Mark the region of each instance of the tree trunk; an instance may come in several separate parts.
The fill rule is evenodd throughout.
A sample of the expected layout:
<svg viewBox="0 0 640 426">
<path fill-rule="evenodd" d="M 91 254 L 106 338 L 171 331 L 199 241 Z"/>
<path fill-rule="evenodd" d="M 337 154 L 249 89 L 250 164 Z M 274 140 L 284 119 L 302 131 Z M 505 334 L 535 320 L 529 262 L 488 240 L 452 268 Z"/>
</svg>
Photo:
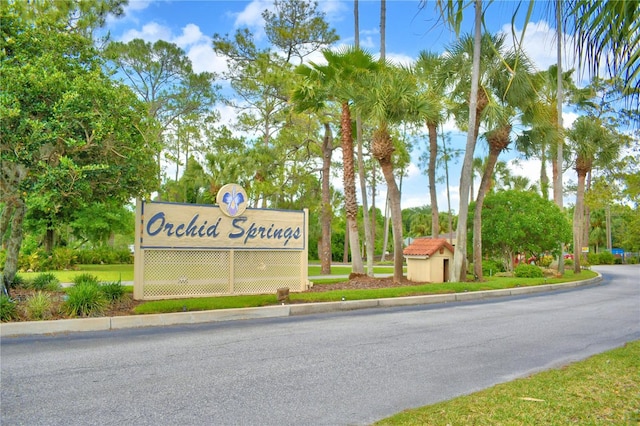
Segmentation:
<svg viewBox="0 0 640 426">
<path fill-rule="evenodd" d="M 549 198 L 549 179 L 547 173 L 547 161 L 546 157 L 545 148 L 543 148 L 540 158 L 541 162 L 540 177 L 540 188 L 542 197 L 546 200 L 550 199 Z"/>
<path fill-rule="evenodd" d="M 403 243 L 400 193 L 397 186 L 393 172 L 393 167 L 391 162 L 386 159 L 380 161 L 380 165 L 388 187 L 391 215 L 392 233 L 394 245 L 394 269 L 393 282 L 400 283 L 403 276 Z"/>
<path fill-rule="evenodd" d="M 385 261 L 387 250 L 388 252 L 388 244 L 389 222 L 389 198 L 388 193 L 385 201 L 384 218 L 384 232 L 383 245 L 381 257 L 381 261 Z"/>
<path fill-rule="evenodd" d="M 366 185 L 366 180 L 362 149 L 362 121 L 359 113 L 356 118 L 356 123 L 358 150 L 358 167 L 363 205 L 363 221 L 365 237 L 365 245 L 366 251 L 365 256 L 367 260 L 367 275 L 373 276 L 373 268 L 374 246 L 372 233 L 369 224 L 369 216 L 367 196 Z M 360 48 L 359 37 L 359 15 L 358 0 L 354 1 L 354 18 L 355 44 L 356 48 Z"/>
<path fill-rule="evenodd" d="M 359 233 L 357 223 L 357 213 L 358 209 L 355 185 L 354 154 L 353 149 L 353 140 L 351 126 L 351 118 L 349 106 L 347 102 L 343 102 L 341 119 L 343 162 L 343 177 L 345 197 L 345 208 L 349 233 L 349 239 L 352 268 L 353 273 L 364 274 L 364 268 L 362 258 L 360 254 Z"/>
<path fill-rule="evenodd" d="M 376 225 L 377 223 L 376 219 L 377 213 L 375 205 L 376 195 L 376 167 L 375 162 L 372 162 L 371 176 L 372 188 L 372 198 L 370 219 L 371 221 L 371 229 L 372 251 L 374 258 L 375 256 L 376 234 Z"/>
<path fill-rule="evenodd" d="M 490 189 L 492 182 L 492 176 L 500 153 L 508 147 L 510 140 L 511 125 L 506 125 L 494 131 L 490 132 L 487 138 L 490 148 L 489 154 L 481 181 L 476 202 L 474 214 L 473 233 L 473 248 L 474 278 L 479 281 L 483 281 L 482 262 L 482 209 L 485 197 Z"/>
<path fill-rule="evenodd" d="M 356 118 L 357 141 L 358 145 L 358 168 L 363 210 L 363 225 L 365 237 L 365 254 L 367 266 L 367 275 L 373 277 L 374 275 L 373 269 L 374 247 L 369 217 L 368 200 L 366 184 L 365 166 L 364 163 L 362 145 L 362 123 L 359 113 Z"/>
<path fill-rule="evenodd" d="M 322 180 L 321 185 L 322 189 L 321 234 L 322 234 L 320 251 L 321 271 L 322 275 L 331 275 L 331 269 L 332 252 L 331 241 L 331 225 L 333 213 L 331 206 L 330 179 L 330 171 L 333 148 L 333 135 L 329 123 L 324 123 L 325 133 L 323 140 L 322 151 L 323 158 L 322 173 Z"/>
<path fill-rule="evenodd" d="M 438 150 L 437 147 L 437 126 L 433 123 L 427 123 L 429 135 L 429 159 L 428 170 L 429 188 L 432 219 L 432 227 L 431 234 L 432 238 L 438 238 L 440 226 L 439 225 L 439 215 L 437 199 L 436 184 L 436 163 Z"/>
<path fill-rule="evenodd" d="M 453 231 L 453 219 L 451 209 L 450 189 L 449 180 L 448 160 L 449 159 L 445 158 L 445 175 L 446 189 L 448 213 L 448 227 L 449 243 L 453 245 L 453 241 L 452 237 Z"/>
<path fill-rule="evenodd" d="M 386 58 L 386 0 L 381 0 L 380 25 L 380 58 L 383 62 Z"/>
<path fill-rule="evenodd" d="M 460 185 L 460 199 L 458 217 L 458 223 L 456 235 L 457 245 L 454 254 L 453 264 L 451 268 L 451 277 L 453 282 L 459 282 L 466 281 L 466 264 L 467 230 L 466 224 L 468 215 L 470 182 L 472 178 L 472 164 L 476 142 L 475 135 L 469 131 L 467 135 L 467 139 L 464 159 L 461 172 Z M 469 107 L 469 129 L 475 129 L 477 121 L 478 92 L 480 68 L 482 12 L 482 0 L 475 0 L 475 18 L 474 49 L 471 82 L 471 89 Z"/>
<path fill-rule="evenodd" d="M 7 245 L 6 257 L 2 277 L 2 294 L 10 295 L 9 290 L 14 281 L 17 270 L 18 258 L 23 236 L 22 224 L 26 210 L 25 201 L 19 198 L 12 201 L 12 207 L 4 206 L 12 209 L 11 220 L 11 229 L 9 239 Z"/>
<path fill-rule="evenodd" d="M 606 219 L 606 240 L 607 248 L 610 252 L 612 249 L 612 244 L 611 223 L 611 212 L 610 205 L 607 205 L 605 209 Z"/>
<path fill-rule="evenodd" d="M 485 169 L 481 181 L 475 206 L 473 228 L 473 257 L 474 279 L 481 282 L 483 279 L 482 264 L 482 209 L 485 197 L 491 184 L 493 170 L 497 161 L 499 152 L 497 153 L 490 150 Z"/>
<path fill-rule="evenodd" d="M 374 156 L 379 162 L 384 177 L 387 184 L 387 188 L 391 213 L 392 232 L 394 245 L 394 269 L 393 282 L 398 283 L 402 282 L 403 272 L 403 246 L 402 223 L 400 192 L 396 183 L 394 174 L 394 170 L 391 158 L 394 150 L 390 136 L 386 128 L 382 127 L 374 131 L 372 150 Z"/>
<path fill-rule="evenodd" d="M 588 205 L 584 202 L 584 215 L 582 229 L 582 241 L 584 246 L 589 246 L 590 221 L 590 209 Z M 591 172 L 589 171 L 586 176 L 585 189 L 584 188 L 585 194 L 591 189 Z"/>
<path fill-rule="evenodd" d="M 44 249 L 46 253 L 51 253 L 53 250 L 55 243 L 55 230 L 50 228 L 47 228 L 45 233 L 44 244 Z"/>
<path fill-rule="evenodd" d="M 556 163 L 554 169 L 554 201 L 559 208 L 563 211 L 563 186 L 562 175 L 563 155 L 564 137 L 562 112 L 563 98 L 562 55 L 562 42 L 563 38 L 562 23 L 562 5 L 560 0 L 556 0 L 556 15 L 557 33 L 556 37 L 557 49 L 557 125 L 558 136 L 556 159 Z M 562 242 L 560 242 L 560 253 L 558 261 L 558 274 L 564 274 L 564 247 Z"/>
<path fill-rule="evenodd" d="M 579 274 L 581 270 L 582 240 L 582 231 L 584 215 L 584 192 L 586 176 L 586 172 L 583 170 L 577 170 L 577 183 L 576 202 L 574 211 L 573 226 L 574 258 L 574 274 Z"/>
</svg>

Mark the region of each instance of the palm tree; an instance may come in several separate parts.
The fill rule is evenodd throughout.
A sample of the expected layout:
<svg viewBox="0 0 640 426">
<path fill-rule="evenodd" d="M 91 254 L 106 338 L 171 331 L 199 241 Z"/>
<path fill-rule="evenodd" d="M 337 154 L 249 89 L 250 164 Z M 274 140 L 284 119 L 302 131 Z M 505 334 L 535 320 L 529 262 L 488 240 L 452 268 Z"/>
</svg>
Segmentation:
<svg viewBox="0 0 640 426">
<path fill-rule="evenodd" d="M 339 104 L 341 111 L 340 125 L 341 131 L 341 141 L 343 160 L 343 180 L 345 196 L 345 210 L 346 214 L 352 263 L 352 273 L 364 274 L 364 268 L 360 248 L 357 220 L 358 208 L 355 185 L 355 173 L 351 110 L 351 102 L 357 91 L 356 84 L 361 80 L 360 75 L 377 69 L 379 65 L 368 52 L 352 47 L 348 47 L 335 52 L 327 49 L 322 52 L 327 63 L 325 66 L 311 62 L 309 65 L 301 65 L 298 69 L 298 73 L 303 74 L 308 81 L 315 81 L 319 87 L 323 87 L 324 93 L 328 96 L 328 100 Z M 313 87 L 309 87 L 307 91 L 309 95 L 313 96 Z"/>
<path fill-rule="evenodd" d="M 577 182 L 576 199 L 573 222 L 574 256 L 574 273 L 581 273 L 580 254 L 583 243 L 585 181 L 587 174 L 591 172 L 596 162 L 602 165 L 610 164 L 618 156 L 621 146 L 621 137 L 617 134 L 603 125 L 602 121 L 595 117 L 582 116 L 577 119 L 568 134 L 574 156 L 574 166 L 578 178 Z"/>
<path fill-rule="evenodd" d="M 435 53 L 427 51 L 421 51 L 416 62 L 415 71 L 418 76 L 421 89 L 431 100 L 434 104 L 439 105 L 439 108 L 433 110 L 435 114 L 424 118 L 428 129 L 429 137 L 429 156 L 427 172 L 429 181 L 429 185 L 430 201 L 432 209 L 432 229 L 431 234 L 433 238 L 437 238 L 439 231 L 439 214 L 437 201 L 436 182 L 436 165 L 438 153 L 438 126 L 441 125 L 445 118 L 445 91 L 446 87 L 438 77 L 443 74 L 439 69 L 442 65 L 442 57 Z"/>
<path fill-rule="evenodd" d="M 481 50 L 476 109 L 476 118 L 473 127 L 467 130 L 475 142 L 479 134 L 481 121 L 485 122 L 494 130 L 487 134 L 490 150 L 488 165 L 485 169 L 478 196 L 474 221 L 481 223 L 481 216 L 477 210 L 482 208 L 482 203 L 492 177 L 493 169 L 498 156 L 509 144 L 510 123 L 508 117 L 514 113 L 511 104 L 522 101 L 523 95 L 530 91 L 528 60 L 514 51 L 506 52 L 504 35 L 483 34 L 481 38 Z M 465 127 L 467 112 L 466 107 L 470 89 L 468 75 L 473 63 L 470 59 L 476 43 L 470 36 L 463 36 L 458 43 L 453 45 L 443 63 L 442 69 L 452 90 L 453 99 L 459 106 L 456 116 L 456 120 L 461 128 Z M 474 226 L 474 255 L 476 267 L 480 269 L 476 274 L 481 279 L 481 263 L 476 260 L 482 255 L 477 253 L 481 248 L 481 239 L 478 223 Z M 472 179 L 468 179 L 468 188 L 460 187 L 460 191 L 467 190 L 463 197 L 468 202 L 468 192 Z M 457 244 L 463 244 L 462 235 L 463 231 L 458 229 Z M 470 161 L 470 177 L 473 178 L 473 157 Z M 465 223 L 467 219 L 460 217 L 460 222 Z M 460 273 L 465 272 L 465 267 Z"/>
<path fill-rule="evenodd" d="M 499 155 L 507 148 L 511 141 L 511 131 L 512 127 L 510 120 L 516 115 L 516 108 L 526 106 L 526 102 L 534 93 L 534 88 L 531 82 L 531 65 L 526 57 L 518 52 L 513 51 L 505 53 L 501 62 L 504 69 L 502 73 L 497 70 L 496 77 L 489 79 L 487 89 L 492 91 L 492 99 L 487 109 L 485 120 L 494 128 L 485 134 L 489 148 L 489 153 L 480 185 L 475 207 L 474 218 L 473 250 L 474 264 L 474 275 L 478 280 L 482 280 L 482 237 L 481 233 L 482 209 L 484 198 L 490 189 L 492 178 Z M 497 68 L 502 65 L 496 64 Z"/>
<path fill-rule="evenodd" d="M 523 132 L 516 140 L 516 148 L 524 154 L 525 158 L 537 158 L 541 161 L 540 178 L 540 184 L 543 198 L 549 199 L 549 178 L 547 174 L 547 161 L 550 160 L 552 167 L 552 182 L 557 182 L 561 174 L 562 164 L 558 164 L 557 150 L 559 146 L 558 141 L 561 137 L 558 121 L 558 65 L 552 65 L 546 70 L 538 72 L 532 77 L 536 90 L 535 95 L 529 99 L 530 103 L 525 107 L 521 119 L 522 123 L 530 127 L 527 131 Z M 569 98 L 576 102 L 580 102 L 579 92 L 572 80 L 573 69 L 562 73 L 562 99 Z M 558 204 L 558 197 L 562 193 L 554 189 L 554 199 Z"/>
<path fill-rule="evenodd" d="M 467 3 L 460 1 L 436 0 L 435 6 L 446 24 L 453 28 L 458 36 L 463 16 L 463 9 L 472 3 L 475 7 L 474 20 L 473 53 L 471 55 L 472 61 L 469 96 L 468 101 L 468 129 L 476 128 L 480 72 L 480 60 L 482 41 L 482 21 L 483 17 L 482 0 L 471 0 Z M 469 131 L 467 137 L 460 181 L 460 199 L 458 215 L 459 223 L 466 223 L 468 215 L 470 183 L 473 178 L 472 164 L 474 156 L 476 141 L 476 135 Z M 450 275 L 452 281 L 466 281 L 466 247 L 467 231 L 466 226 L 459 226 L 456 233 L 457 243 Z M 421 5 L 425 6 L 428 2 L 422 0 Z"/>
<path fill-rule="evenodd" d="M 395 147 L 390 132 L 390 126 L 405 121 L 417 122 L 422 117 L 433 113 L 434 105 L 430 103 L 428 99 L 418 93 L 416 77 L 407 70 L 387 65 L 380 67 L 377 71 L 363 76 L 362 83 L 362 89 L 356 99 L 355 108 L 375 124 L 372 145 L 372 154 L 378 161 L 387 185 L 392 224 L 392 232 L 394 244 L 394 282 L 400 282 L 403 275 L 403 252 L 402 217 L 400 198 L 400 192 L 394 176 L 394 156 Z"/>
<path fill-rule="evenodd" d="M 370 222 L 369 216 L 368 199 L 366 184 L 365 167 L 363 152 L 363 127 L 361 115 L 356 114 L 356 136 L 358 149 L 357 154 L 358 173 L 362 200 L 363 214 L 363 224 L 365 240 L 365 252 L 367 263 L 367 275 L 374 276 L 373 263 L 374 258 L 375 240 L 374 234 L 375 232 L 375 180 L 372 179 L 373 183 L 372 196 L 372 207 L 371 212 L 372 218 Z M 359 34 L 359 16 L 358 1 L 354 0 L 354 27 L 355 47 L 360 49 Z M 381 33 L 381 44 L 384 45 L 384 32 Z"/>
<path fill-rule="evenodd" d="M 609 73 L 613 76 L 621 76 L 623 80 L 623 93 L 638 104 L 640 100 L 640 51 L 638 47 L 640 43 L 640 0 L 635 0 L 600 2 L 588 0 L 571 0 L 564 3 L 564 10 L 565 24 L 576 40 L 577 58 L 584 58 L 586 65 L 593 75 L 597 75 L 602 63 L 606 63 Z"/>
</svg>

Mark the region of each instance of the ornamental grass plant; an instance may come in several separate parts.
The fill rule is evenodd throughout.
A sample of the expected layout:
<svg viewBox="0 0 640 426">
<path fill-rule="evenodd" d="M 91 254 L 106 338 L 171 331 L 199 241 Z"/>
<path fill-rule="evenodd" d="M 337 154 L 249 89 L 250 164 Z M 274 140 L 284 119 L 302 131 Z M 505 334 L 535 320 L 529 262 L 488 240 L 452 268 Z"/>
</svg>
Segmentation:
<svg viewBox="0 0 640 426">
<path fill-rule="evenodd" d="M 96 281 L 87 280 L 75 285 L 67 290 L 67 299 L 64 304 L 64 310 L 66 314 L 72 317 L 89 317 L 102 315 L 109 304 L 109 301 Z"/>
<path fill-rule="evenodd" d="M 30 296 L 25 301 L 24 306 L 25 316 L 32 321 L 44 320 L 49 319 L 52 315 L 52 309 L 53 303 L 50 294 L 38 290 L 37 292 Z"/>
</svg>

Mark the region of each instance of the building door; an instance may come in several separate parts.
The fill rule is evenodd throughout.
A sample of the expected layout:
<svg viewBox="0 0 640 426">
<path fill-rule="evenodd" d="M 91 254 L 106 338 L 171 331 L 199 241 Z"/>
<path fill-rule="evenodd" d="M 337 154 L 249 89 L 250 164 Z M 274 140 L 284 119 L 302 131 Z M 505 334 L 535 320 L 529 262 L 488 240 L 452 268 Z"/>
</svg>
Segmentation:
<svg viewBox="0 0 640 426">
<path fill-rule="evenodd" d="M 449 260 L 450 259 L 447 258 L 443 259 L 443 282 L 449 282 Z"/>
</svg>

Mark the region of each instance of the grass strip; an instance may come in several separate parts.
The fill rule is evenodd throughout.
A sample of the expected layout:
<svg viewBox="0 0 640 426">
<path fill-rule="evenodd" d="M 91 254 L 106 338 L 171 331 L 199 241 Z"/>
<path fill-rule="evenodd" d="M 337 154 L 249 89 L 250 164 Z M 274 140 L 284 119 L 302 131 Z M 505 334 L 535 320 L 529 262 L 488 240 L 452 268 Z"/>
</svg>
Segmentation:
<svg viewBox="0 0 640 426">
<path fill-rule="evenodd" d="M 73 282 L 74 277 L 83 273 L 90 273 L 98 278 L 99 281 L 109 281 L 111 282 L 120 280 L 125 281 L 134 281 L 134 264 L 114 264 L 104 265 L 82 264 L 77 266 L 78 270 L 58 271 L 48 271 L 57 277 L 60 282 Z M 331 275 L 349 275 L 351 272 L 351 266 L 338 265 L 331 268 Z M 382 265 L 380 266 L 376 265 L 374 268 L 374 273 L 379 274 L 393 274 L 393 266 Z M 321 267 L 318 265 L 308 265 L 308 276 L 321 276 Z M 20 272 L 19 275 L 26 279 L 32 280 L 43 272 Z"/>
<path fill-rule="evenodd" d="M 89 273 L 97 277 L 99 281 L 105 282 L 126 281 L 133 281 L 134 277 L 134 264 L 111 264 L 109 265 L 75 265 L 79 268 L 76 270 L 54 271 L 48 271 L 56 276 L 60 282 L 65 283 L 73 282 L 75 277 L 84 273 Z M 18 275 L 27 280 L 32 280 L 43 272 L 19 272 Z"/>
<path fill-rule="evenodd" d="M 324 302 L 402 297 L 431 294 L 458 293 L 539 285 L 576 280 L 568 277 L 548 279 L 538 278 L 493 278 L 484 282 L 476 283 L 472 282 L 458 283 L 425 284 L 413 286 L 354 290 L 332 290 L 321 292 L 299 293 L 290 293 L 290 300 L 299 303 Z M 221 309 L 253 307 L 268 306 L 278 304 L 276 294 L 262 294 L 258 295 L 246 295 L 175 299 L 143 302 L 134 309 L 134 314 L 142 314 Z M 585 271 L 580 275 L 580 279 L 588 279 L 598 275 L 592 271 Z"/>
<path fill-rule="evenodd" d="M 634 341 L 620 348 L 600 354 L 559 369 L 550 370 L 447 401 L 403 412 L 375 423 L 376 426 L 397 425 L 572 425 L 639 425 L 640 419 L 640 341 Z"/>
<path fill-rule="evenodd" d="M 249 295 L 227 296 L 181 299 L 171 299 L 165 300 L 149 301 L 137 306 L 134 310 L 134 314 L 144 314 L 167 313 L 195 311 L 238 308 L 259 307 L 273 305 L 277 304 L 277 295 L 263 294 L 261 295 Z"/>
</svg>

